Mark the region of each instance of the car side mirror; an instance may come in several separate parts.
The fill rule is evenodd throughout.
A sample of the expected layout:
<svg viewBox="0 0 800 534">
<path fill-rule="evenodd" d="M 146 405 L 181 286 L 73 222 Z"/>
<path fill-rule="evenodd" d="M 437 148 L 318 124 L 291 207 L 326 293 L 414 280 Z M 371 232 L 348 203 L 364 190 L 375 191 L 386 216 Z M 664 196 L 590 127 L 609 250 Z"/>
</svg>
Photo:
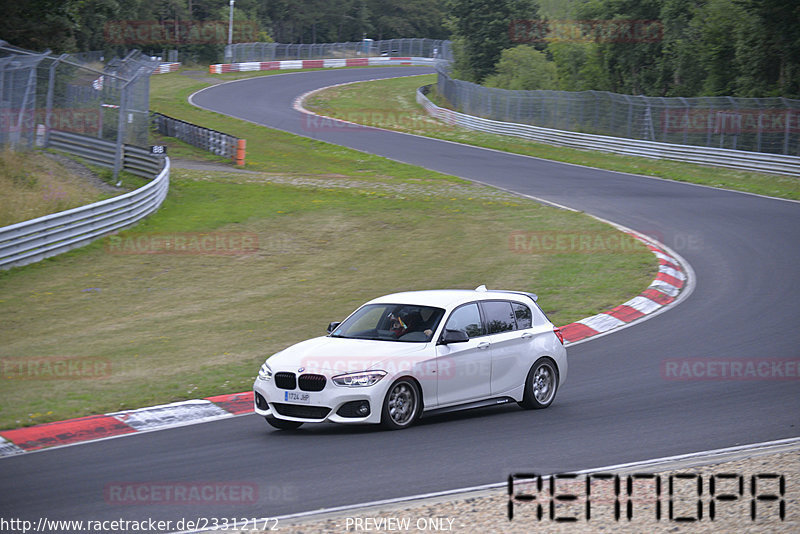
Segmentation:
<svg viewBox="0 0 800 534">
<path fill-rule="evenodd" d="M 452 343 L 460 343 L 469 341 L 469 336 L 465 331 L 461 330 L 457 330 L 445 329 L 444 333 L 441 340 L 440 344 L 446 345 Z"/>
<path fill-rule="evenodd" d="M 327 331 L 329 334 L 333 332 L 341 323 L 342 322 L 332 322 L 328 324 Z"/>
</svg>

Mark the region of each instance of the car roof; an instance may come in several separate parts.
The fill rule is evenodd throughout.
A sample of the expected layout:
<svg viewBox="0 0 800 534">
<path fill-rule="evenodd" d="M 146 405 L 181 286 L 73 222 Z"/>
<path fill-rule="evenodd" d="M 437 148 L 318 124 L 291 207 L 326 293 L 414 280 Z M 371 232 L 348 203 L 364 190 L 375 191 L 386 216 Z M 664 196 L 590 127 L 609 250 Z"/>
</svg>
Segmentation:
<svg viewBox="0 0 800 534">
<path fill-rule="evenodd" d="M 402 292 L 387 295 L 374 299 L 368 303 L 387 303 L 410 304 L 448 308 L 457 306 L 463 303 L 479 300 L 508 300 L 525 301 L 529 299 L 535 302 L 537 298 L 535 294 L 523 292 L 506 290 L 488 290 L 483 285 L 473 290 L 459 289 L 427 290 Z"/>
</svg>

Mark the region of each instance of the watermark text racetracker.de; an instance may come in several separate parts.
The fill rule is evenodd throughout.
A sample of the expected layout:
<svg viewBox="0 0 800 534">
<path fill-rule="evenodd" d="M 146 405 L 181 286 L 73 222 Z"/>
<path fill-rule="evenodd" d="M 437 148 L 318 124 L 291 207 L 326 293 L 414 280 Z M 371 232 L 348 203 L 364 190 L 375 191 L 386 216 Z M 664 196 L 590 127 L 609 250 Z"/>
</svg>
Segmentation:
<svg viewBox="0 0 800 534">
<path fill-rule="evenodd" d="M 729 134 L 733 135 L 745 133 L 800 133 L 800 110 L 776 108 L 772 109 L 746 108 L 726 109 L 704 108 L 667 108 L 662 111 L 661 123 L 663 131 L 670 133 L 700 133 Z"/>
<path fill-rule="evenodd" d="M 151 518 L 136 520 L 125 519 L 97 520 L 60 520 L 43 517 L 33 520 L 17 518 L 0 518 L 0 532 L 20 532 L 24 534 L 31 532 L 47 533 L 58 532 L 88 532 L 97 534 L 119 532 L 152 532 L 157 533 L 192 530 L 218 530 L 222 531 L 235 530 L 275 531 L 279 529 L 279 520 L 275 518 L 263 517 L 259 518 L 231 517 L 200 517 L 184 518 L 176 520 L 159 520 Z"/>
<path fill-rule="evenodd" d="M 434 120 L 427 116 L 412 112 L 398 111 L 368 110 L 357 110 L 348 112 L 335 118 L 319 115 L 305 113 L 301 119 L 301 126 L 304 131 L 312 132 L 325 131 L 346 131 L 361 130 L 373 128 L 406 129 L 434 128 L 441 131 L 454 130 L 454 126 L 442 121 Z"/>
<path fill-rule="evenodd" d="M 466 376 L 485 376 L 489 373 L 490 362 L 469 362 L 464 365 L 458 366 L 452 357 L 440 356 L 435 359 L 417 358 L 410 356 L 392 356 L 376 359 L 351 357 L 315 358 L 304 358 L 300 366 L 307 372 L 314 373 L 327 371 L 335 373 L 349 373 L 362 371 L 378 367 L 391 374 L 413 371 L 418 377 L 441 380 L 445 379 L 462 378 Z"/>
<path fill-rule="evenodd" d="M 94 379 L 103 379 L 111 376 L 112 369 L 111 360 L 107 358 L 93 357 L 10 357 L 0 359 L 0 382 L 8 380 L 16 381 Z"/>
<path fill-rule="evenodd" d="M 176 255 L 217 255 L 230 256 L 254 254 L 259 251 L 259 234 L 243 232 L 212 232 L 208 233 L 192 232 L 185 233 L 150 233 L 124 236 L 114 235 L 107 236 L 105 247 L 107 253 L 117 255 L 161 254 Z"/>
<path fill-rule="evenodd" d="M 31 109 L 11 109 L 7 108 L 0 110 L 0 131 L 27 133 L 36 132 L 47 123 L 51 129 L 82 134 L 95 134 L 102 133 L 102 107 L 86 108 L 62 108 L 54 107 L 49 110 L 43 108 Z"/>
<path fill-rule="evenodd" d="M 677 358 L 663 360 L 660 365 L 660 371 L 663 379 L 673 381 L 749 381 L 758 380 L 781 381 L 800 381 L 800 358 Z"/>
<path fill-rule="evenodd" d="M 637 253 L 642 251 L 642 243 L 630 234 L 614 232 L 581 232 L 559 231 L 514 231 L 509 234 L 509 248 L 513 253 L 522 254 L 549 254 L 582 253 L 588 254 L 601 253 Z"/>
<path fill-rule="evenodd" d="M 117 505 L 192 505 L 203 504 L 226 505 L 253 504 L 258 503 L 258 485 L 253 482 L 232 481 L 228 482 L 211 481 L 205 482 L 197 482 L 147 481 L 145 482 L 112 482 L 105 485 L 104 490 L 104 499 L 108 504 Z"/>
<path fill-rule="evenodd" d="M 261 485 L 253 481 L 159 481 L 120 481 L 107 483 L 104 487 L 103 492 L 105 502 L 111 505 L 132 506 L 175 505 L 231 505 L 297 502 L 301 495 L 296 485 L 285 482 Z"/>
<path fill-rule="evenodd" d="M 517 230 L 509 233 L 508 246 L 510 251 L 517 254 L 557 254 L 572 253 L 599 254 L 638 253 L 643 251 L 643 243 L 632 234 L 624 232 L 602 231 L 570 231 L 566 230 L 546 231 L 525 231 Z M 667 235 L 657 230 L 643 230 L 641 234 L 677 251 L 695 251 L 704 248 L 704 239 L 702 234 L 680 232 Z"/>
</svg>

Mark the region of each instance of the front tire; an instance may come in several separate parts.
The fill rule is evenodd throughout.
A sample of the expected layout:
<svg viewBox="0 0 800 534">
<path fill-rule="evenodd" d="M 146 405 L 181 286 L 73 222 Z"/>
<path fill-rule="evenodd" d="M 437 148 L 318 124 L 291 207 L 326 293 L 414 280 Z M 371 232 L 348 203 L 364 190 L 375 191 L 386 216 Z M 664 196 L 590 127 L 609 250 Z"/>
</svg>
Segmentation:
<svg viewBox="0 0 800 534">
<path fill-rule="evenodd" d="M 558 386 L 558 371 L 556 365 L 550 358 L 542 357 L 535 362 L 528 373 L 525 384 L 523 399 L 518 405 L 526 409 L 543 409 L 548 407 L 554 401 Z"/>
<path fill-rule="evenodd" d="M 302 422 L 285 420 L 276 418 L 272 416 L 265 416 L 265 420 L 272 426 L 279 429 L 284 430 L 293 430 L 298 428 L 304 423 Z"/>
<path fill-rule="evenodd" d="M 386 429 L 396 430 L 406 428 L 412 425 L 418 417 L 421 410 L 421 396 L 418 388 L 415 382 L 411 379 L 403 378 L 396 381 L 388 390 L 383 405 L 381 423 Z"/>
</svg>

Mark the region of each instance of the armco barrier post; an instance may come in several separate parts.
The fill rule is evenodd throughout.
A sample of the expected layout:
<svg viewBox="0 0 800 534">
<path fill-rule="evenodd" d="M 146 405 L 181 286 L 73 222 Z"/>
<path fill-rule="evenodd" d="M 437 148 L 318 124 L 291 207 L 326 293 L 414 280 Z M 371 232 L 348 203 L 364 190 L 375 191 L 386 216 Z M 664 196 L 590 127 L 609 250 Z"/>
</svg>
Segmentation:
<svg viewBox="0 0 800 534">
<path fill-rule="evenodd" d="M 245 162 L 246 143 L 246 139 L 238 139 L 237 144 L 235 160 L 235 164 L 239 166 L 243 166 Z"/>
</svg>

